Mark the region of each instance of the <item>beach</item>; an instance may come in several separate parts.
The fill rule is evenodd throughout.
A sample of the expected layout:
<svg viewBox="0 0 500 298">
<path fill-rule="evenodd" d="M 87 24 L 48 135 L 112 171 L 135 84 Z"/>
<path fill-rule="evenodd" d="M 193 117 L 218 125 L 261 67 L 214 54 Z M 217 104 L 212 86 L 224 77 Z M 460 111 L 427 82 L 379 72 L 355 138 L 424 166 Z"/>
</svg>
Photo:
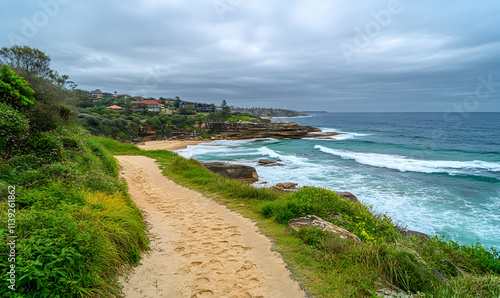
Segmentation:
<svg viewBox="0 0 500 298">
<path fill-rule="evenodd" d="M 161 141 L 148 141 L 142 144 L 137 145 L 140 149 L 145 150 L 175 150 L 184 149 L 191 145 L 198 145 L 196 144 L 211 142 L 211 140 L 163 140 Z"/>
</svg>

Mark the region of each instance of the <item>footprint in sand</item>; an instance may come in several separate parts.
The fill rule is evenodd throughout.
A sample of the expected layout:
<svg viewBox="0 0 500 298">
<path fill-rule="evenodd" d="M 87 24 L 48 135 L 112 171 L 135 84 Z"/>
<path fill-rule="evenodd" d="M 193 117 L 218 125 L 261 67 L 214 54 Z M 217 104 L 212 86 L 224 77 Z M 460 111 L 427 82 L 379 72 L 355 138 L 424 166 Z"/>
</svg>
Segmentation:
<svg viewBox="0 0 500 298">
<path fill-rule="evenodd" d="M 198 277 L 195 281 L 195 285 L 198 286 L 204 286 L 210 282 L 211 281 L 207 278 L 203 277 L 199 278 Z"/>
<path fill-rule="evenodd" d="M 210 290 L 199 290 L 196 294 L 192 295 L 191 298 L 208 297 L 212 297 L 214 296 L 214 292 Z"/>
</svg>

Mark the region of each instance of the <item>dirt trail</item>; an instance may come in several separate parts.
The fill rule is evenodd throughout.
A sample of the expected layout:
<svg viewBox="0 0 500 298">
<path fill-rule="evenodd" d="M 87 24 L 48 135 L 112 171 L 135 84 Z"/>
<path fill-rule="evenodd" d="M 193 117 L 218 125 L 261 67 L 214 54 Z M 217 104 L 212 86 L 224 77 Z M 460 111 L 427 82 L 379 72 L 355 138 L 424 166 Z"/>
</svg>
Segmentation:
<svg viewBox="0 0 500 298">
<path fill-rule="evenodd" d="M 271 251 L 271 243 L 269 239 L 258 233 L 256 225 L 249 220 L 197 192 L 188 189 L 174 183 L 163 176 L 153 159 L 141 156 L 117 156 L 123 168 L 121 175 L 127 180 L 132 198 L 145 215 L 145 219 L 152 234 L 152 252 L 144 257 L 140 264 L 123 284 L 125 297 L 288 297 L 306 297 L 296 282 L 292 280 L 279 254 Z"/>
</svg>

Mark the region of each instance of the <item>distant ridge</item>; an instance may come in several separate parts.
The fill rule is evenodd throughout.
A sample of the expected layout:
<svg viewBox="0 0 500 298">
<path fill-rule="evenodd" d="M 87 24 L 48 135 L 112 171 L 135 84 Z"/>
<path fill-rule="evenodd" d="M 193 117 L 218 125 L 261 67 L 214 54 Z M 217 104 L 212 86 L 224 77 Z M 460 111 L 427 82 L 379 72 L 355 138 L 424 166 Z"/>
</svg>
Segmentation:
<svg viewBox="0 0 500 298">
<path fill-rule="evenodd" d="M 301 113 L 329 113 L 326 111 L 301 111 Z"/>
</svg>

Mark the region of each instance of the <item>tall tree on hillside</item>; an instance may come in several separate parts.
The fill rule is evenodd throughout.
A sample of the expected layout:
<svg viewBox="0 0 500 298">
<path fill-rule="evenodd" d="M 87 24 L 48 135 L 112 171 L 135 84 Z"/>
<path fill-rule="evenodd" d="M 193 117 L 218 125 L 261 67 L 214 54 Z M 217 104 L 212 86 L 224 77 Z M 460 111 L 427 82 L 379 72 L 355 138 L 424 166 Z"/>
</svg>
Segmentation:
<svg viewBox="0 0 500 298">
<path fill-rule="evenodd" d="M 52 70 L 50 67 L 51 58 L 41 50 L 27 46 L 21 46 L 15 45 L 9 48 L 3 47 L 0 51 L 0 61 L 2 64 L 6 64 L 19 75 L 25 78 L 31 84 L 31 79 L 35 77 L 39 79 L 46 79 L 51 81 L 55 85 L 60 88 L 66 89 L 71 88 L 71 86 L 67 86 L 70 81 L 68 81 L 69 76 L 65 75 L 61 75 L 56 71 Z"/>
<path fill-rule="evenodd" d="M 50 64 L 51 58 L 42 51 L 41 50 L 32 48 L 28 46 L 21 46 L 15 45 L 9 48 L 3 47 L 0 51 L 0 61 L 5 64 L 9 65 L 12 69 L 21 71 L 28 75 L 35 75 L 39 77 L 44 78 L 50 77 L 53 73 L 49 66 Z"/>
</svg>

